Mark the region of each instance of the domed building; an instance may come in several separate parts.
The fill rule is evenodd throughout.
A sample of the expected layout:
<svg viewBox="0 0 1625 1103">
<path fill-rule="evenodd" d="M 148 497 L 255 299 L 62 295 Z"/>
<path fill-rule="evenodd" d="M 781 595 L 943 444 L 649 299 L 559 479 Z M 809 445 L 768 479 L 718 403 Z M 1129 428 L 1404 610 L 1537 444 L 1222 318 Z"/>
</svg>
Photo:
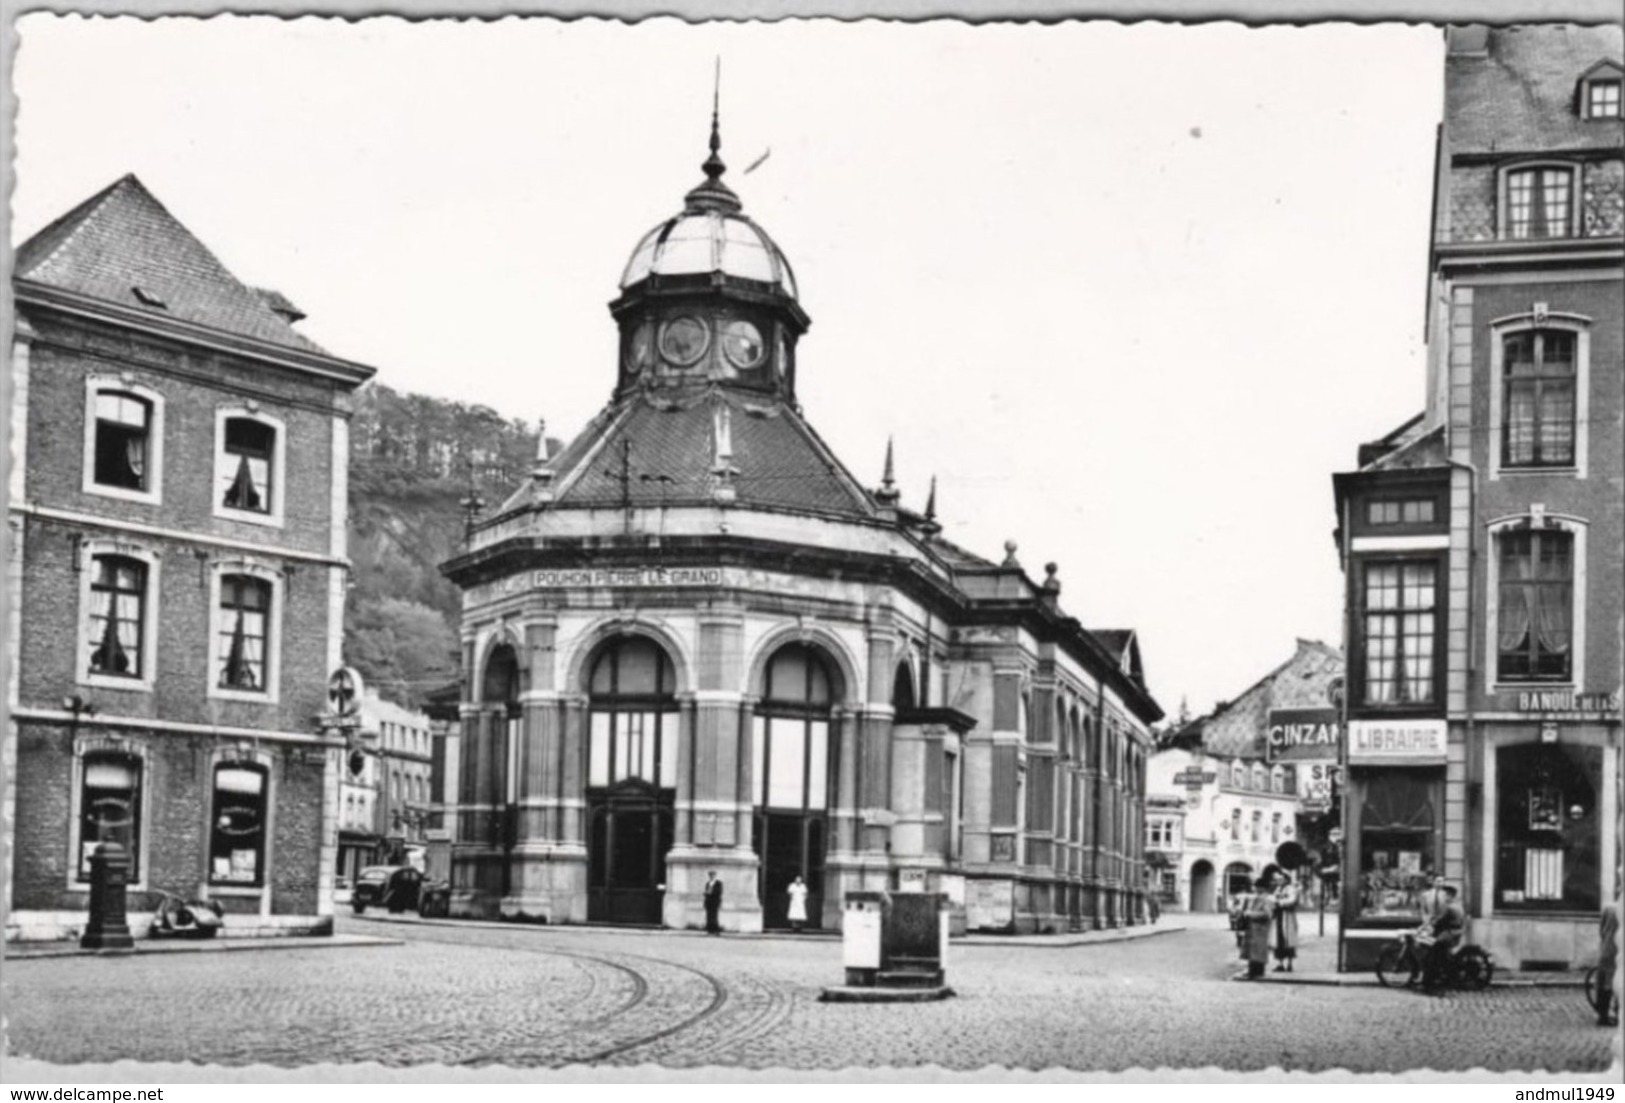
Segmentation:
<svg viewBox="0 0 1625 1103">
<path fill-rule="evenodd" d="M 1042 584 L 1029 579 L 1008 543 L 1002 563 L 984 559 L 943 540 L 933 507 L 906 509 L 894 484 L 889 446 L 881 486 L 865 488 L 811 428 L 795 399 L 799 348 L 809 326 L 789 260 L 728 187 L 714 118 L 708 160 L 679 213 L 648 232 L 633 250 L 611 309 L 621 336 L 610 404 L 501 507 L 472 525 L 467 550 L 444 567 L 463 591 L 464 695 L 453 857 L 453 913 L 550 922 L 701 926 L 707 874 L 723 881 L 722 927 L 745 932 L 786 925 L 791 881 L 806 882 L 810 926 L 838 927 L 844 892 L 879 889 L 947 893 L 957 929 L 1062 930 L 1143 922 L 1142 811 L 1150 725 L 1163 715 L 1147 689 L 1133 632 L 1090 632 L 1062 611 L 1054 566 Z"/>
</svg>

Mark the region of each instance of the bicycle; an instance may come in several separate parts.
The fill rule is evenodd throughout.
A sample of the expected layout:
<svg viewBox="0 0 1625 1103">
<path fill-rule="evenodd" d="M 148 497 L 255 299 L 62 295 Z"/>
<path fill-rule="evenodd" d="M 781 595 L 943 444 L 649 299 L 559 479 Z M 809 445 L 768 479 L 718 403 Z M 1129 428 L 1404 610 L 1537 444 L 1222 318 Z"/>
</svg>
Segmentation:
<svg viewBox="0 0 1625 1103">
<path fill-rule="evenodd" d="M 1590 1009 L 1602 1016 L 1603 1010 L 1599 1005 L 1599 967 L 1594 965 L 1587 971 L 1584 981 L 1584 992 L 1587 1005 Z M 1620 1000 L 1617 990 L 1609 990 L 1610 1006 L 1606 1014 L 1608 1018 L 1618 1019 Z"/>
<path fill-rule="evenodd" d="M 1402 986 L 1408 988 L 1417 987 L 1424 978 L 1427 958 L 1433 942 L 1423 942 L 1415 931 L 1406 931 L 1379 953 L 1375 971 L 1380 984 L 1386 987 Z M 1463 945 L 1447 952 L 1437 987 L 1482 990 L 1490 984 L 1493 974 L 1493 962 L 1490 955 L 1481 948 L 1473 945 Z"/>
</svg>

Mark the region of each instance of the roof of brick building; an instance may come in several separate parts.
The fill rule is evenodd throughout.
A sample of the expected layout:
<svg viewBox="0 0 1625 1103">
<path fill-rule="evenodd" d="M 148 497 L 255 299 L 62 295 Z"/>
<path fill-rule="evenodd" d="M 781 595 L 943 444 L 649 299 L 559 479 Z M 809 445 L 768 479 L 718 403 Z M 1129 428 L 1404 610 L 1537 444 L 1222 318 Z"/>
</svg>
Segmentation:
<svg viewBox="0 0 1625 1103">
<path fill-rule="evenodd" d="M 1446 128 L 1452 153 L 1510 153 L 1621 147 L 1622 133 L 1621 119 L 1584 119 L 1578 112 L 1576 95 L 1580 79 L 1600 63 L 1620 65 L 1624 51 L 1621 26 L 1536 25 L 1490 28 L 1483 53 L 1451 53 L 1446 68 Z"/>
<path fill-rule="evenodd" d="M 253 288 L 238 280 L 217 257 L 158 201 L 132 173 L 73 208 L 24 242 L 16 252 L 14 277 L 130 308 L 140 309 L 236 335 L 304 351 L 323 354 L 321 347 L 294 329 L 284 312 L 297 310 L 280 295 Z"/>
</svg>

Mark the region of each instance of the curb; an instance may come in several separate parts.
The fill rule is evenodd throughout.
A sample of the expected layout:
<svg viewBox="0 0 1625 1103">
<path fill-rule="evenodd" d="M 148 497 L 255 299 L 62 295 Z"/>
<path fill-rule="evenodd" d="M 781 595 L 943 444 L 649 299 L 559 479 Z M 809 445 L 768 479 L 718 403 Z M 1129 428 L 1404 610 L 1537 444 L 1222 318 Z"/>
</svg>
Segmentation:
<svg viewBox="0 0 1625 1103">
<path fill-rule="evenodd" d="M 39 949 L 22 949 L 26 944 L 6 944 L 3 957 L 10 960 L 56 959 L 75 957 L 115 957 L 150 956 L 177 953 L 220 953 L 268 950 L 329 949 L 404 945 L 401 939 L 364 935 L 335 935 L 319 938 L 308 938 L 296 936 L 163 942 L 147 944 L 153 940 L 140 939 L 130 951 L 86 950 L 76 945 L 38 944 Z"/>
<path fill-rule="evenodd" d="M 355 916 L 359 921 L 414 926 L 469 927 L 577 934 L 612 933 L 617 935 L 707 937 L 704 930 L 655 927 L 634 927 L 599 924 L 550 924 L 478 919 L 432 918 L 381 915 Z M 1011 935 L 983 934 L 960 936 L 949 940 L 952 946 L 1028 946 L 1046 948 L 1061 948 L 1114 943 L 1186 931 L 1185 925 L 1151 927 L 1145 926 L 1057 935 Z M 727 940 L 758 940 L 839 943 L 841 932 L 821 930 L 793 933 L 788 931 L 724 932 L 720 937 Z"/>
<path fill-rule="evenodd" d="M 1385 988 L 1372 973 L 1300 973 L 1285 975 L 1267 975 L 1253 979 L 1249 982 L 1282 985 Z M 1489 988 L 1583 988 L 1583 980 L 1564 978 L 1541 978 L 1514 975 L 1504 978 L 1492 978 Z M 1229 980 L 1248 983 L 1247 972 L 1243 971 L 1232 975 Z M 1398 992 L 1407 991 L 1406 985 L 1395 985 L 1392 990 Z"/>
</svg>

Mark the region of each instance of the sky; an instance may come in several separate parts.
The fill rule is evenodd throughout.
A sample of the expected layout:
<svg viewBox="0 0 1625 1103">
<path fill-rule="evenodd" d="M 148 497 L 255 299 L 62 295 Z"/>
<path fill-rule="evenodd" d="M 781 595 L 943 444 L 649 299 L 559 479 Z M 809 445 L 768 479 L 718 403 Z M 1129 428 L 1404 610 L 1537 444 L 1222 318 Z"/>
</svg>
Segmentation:
<svg viewBox="0 0 1625 1103">
<path fill-rule="evenodd" d="M 807 417 L 864 485 L 877 486 L 889 437 L 905 506 L 922 507 L 933 474 L 945 537 L 995 560 L 1008 540 L 1035 581 L 1055 561 L 1065 609 L 1089 627 L 1137 629 L 1150 687 L 1169 715 L 1232 698 L 1292 655 L 1298 636 L 1339 645 L 1341 597 L 1330 474 L 1354 467 L 1355 449 L 1419 412 L 1424 397 L 1423 322 L 1434 140 L 1442 99 L 1443 32 L 1430 26 L 994 25 L 797 22 L 760 25 L 521 20 L 475 23 L 243 18 L 133 20 L 31 15 L 19 19 L 13 243 L 130 171 L 247 283 L 279 289 L 309 315 L 299 328 L 334 354 L 372 365 L 387 386 L 485 404 L 569 440 L 610 398 L 618 353 L 608 305 L 633 246 L 702 178 L 716 58 L 720 58 L 723 155 L 744 208 L 789 255 L 813 326 L 799 346 L 798 394 Z"/>
</svg>

